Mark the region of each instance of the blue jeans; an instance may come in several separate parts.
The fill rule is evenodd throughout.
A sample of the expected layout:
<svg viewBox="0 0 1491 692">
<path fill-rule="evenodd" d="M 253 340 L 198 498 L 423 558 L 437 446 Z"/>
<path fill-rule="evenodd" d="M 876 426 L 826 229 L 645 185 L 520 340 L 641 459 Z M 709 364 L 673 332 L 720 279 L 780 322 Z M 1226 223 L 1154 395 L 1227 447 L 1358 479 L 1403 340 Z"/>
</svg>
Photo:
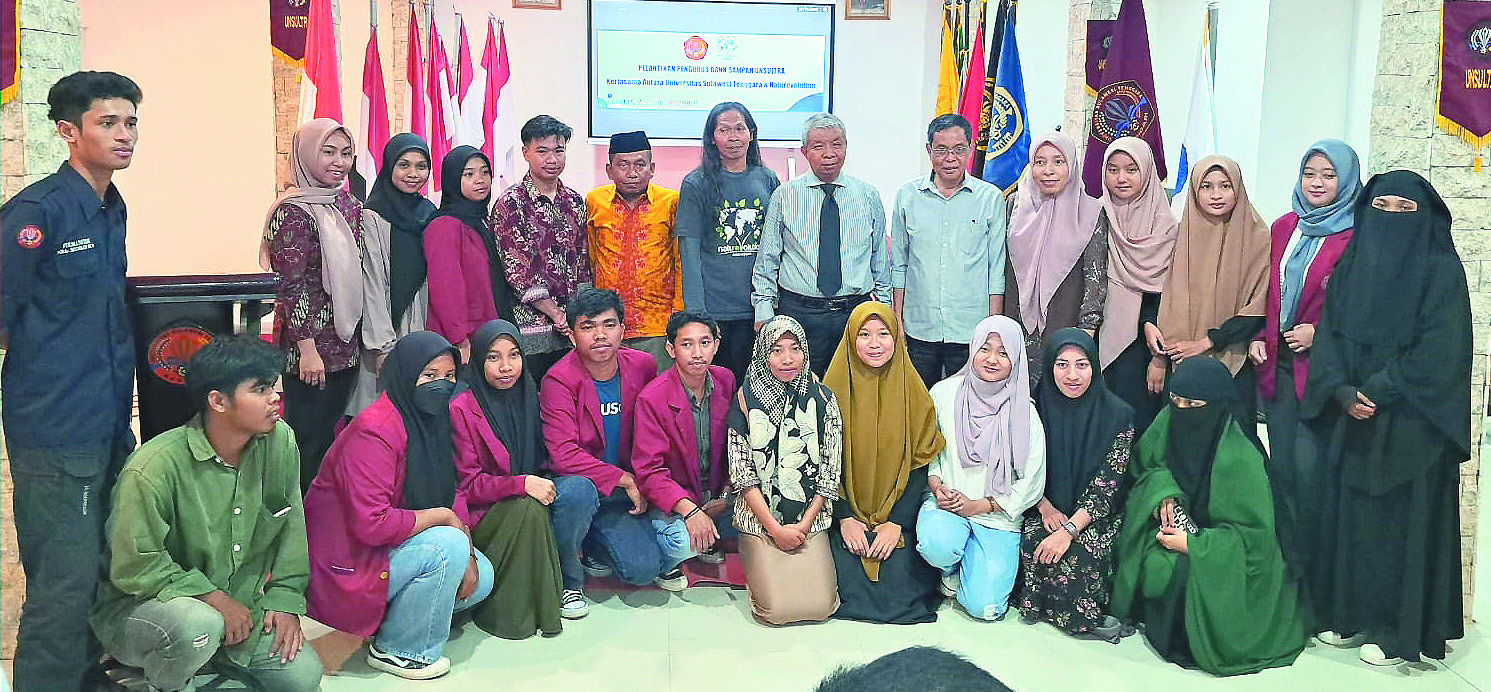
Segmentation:
<svg viewBox="0 0 1491 692">
<path fill-rule="evenodd" d="M 949 575 L 957 568 L 960 572 L 960 584 L 955 597 L 970 615 L 986 620 L 997 620 L 1005 614 L 1018 569 L 1020 541 L 1020 532 L 990 528 L 937 507 L 930 502 L 923 505 L 917 519 L 917 550 L 930 565 Z"/>
<path fill-rule="evenodd" d="M 557 495 L 554 502 L 549 506 L 561 571 L 563 588 L 567 590 L 583 590 L 585 575 L 579 557 L 582 542 L 589 531 L 599 503 L 598 493 L 592 481 L 582 476 L 560 476 L 553 478 Z"/>
<path fill-rule="evenodd" d="M 601 553 L 600 560 L 611 565 L 619 579 L 631 585 L 648 585 L 658 576 L 697 554 L 692 547 L 682 519 L 669 520 L 662 512 L 655 510 L 639 515 L 630 514 L 631 502 L 619 488 L 613 495 L 603 501 L 593 520 L 587 542 Z"/>
<path fill-rule="evenodd" d="M 482 601 L 490 594 L 493 583 L 493 568 L 487 557 L 479 551 L 475 553 L 479 575 L 477 587 L 468 598 L 457 602 L 456 595 L 472 556 L 471 544 L 463 530 L 448 526 L 435 526 L 412 536 L 390 552 L 389 581 L 389 603 L 374 642 L 379 651 L 429 664 L 439 658 L 449 637 L 453 613 L 467 609 Z"/>
</svg>

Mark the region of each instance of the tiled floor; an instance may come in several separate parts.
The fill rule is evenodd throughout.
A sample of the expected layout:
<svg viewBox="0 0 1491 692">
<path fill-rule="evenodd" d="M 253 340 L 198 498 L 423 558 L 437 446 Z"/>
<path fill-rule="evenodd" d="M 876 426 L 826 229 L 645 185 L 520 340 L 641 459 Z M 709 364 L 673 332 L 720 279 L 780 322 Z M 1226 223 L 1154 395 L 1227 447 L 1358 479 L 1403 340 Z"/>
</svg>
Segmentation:
<svg viewBox="0 0 1491 692">
<path fill-rule="evenodd" d="M 1116 645 L 1071 639 L 1046 625 L 1023 625 L 1014 617 L 998 623 L 975 622 L 954 606 L 944 606 L 938 622 L 912 626 L 876 625 L 841 621 L 773 629 L 750 621 L 745 591 L 696 586 L 677 596 L 654 590 L 591 594 L 598 600 L 587 619 L 567 623 L 562 635 L 514 642 L 492 638 L 470 624 L 447 646 L 454 670 L 442 679 L 417 684 L 422 692 L 480 689 L 621 692 L 756 692 L 812 689 L 819 679 L 840 664 L 860 663 L 913 644 L 930 644 L 960 652 L 1019 691 L 1066 690 L 1282 690 L 1388 692 L 1491 690 L 1491 641 L 1481 631 L 1455 643 L 1445 664 L 1373 668 L 1358 661 L 1354 651 L 1312 646 L 1291 667 L 1221 680 L 1165 663 L 1149 650 L 1140 635 Z M 359 650 L 339 672 L 323 681 L 324 692 L 374 692 L 414 689 L 411 683 L 368 669 Z"/>
</svg>

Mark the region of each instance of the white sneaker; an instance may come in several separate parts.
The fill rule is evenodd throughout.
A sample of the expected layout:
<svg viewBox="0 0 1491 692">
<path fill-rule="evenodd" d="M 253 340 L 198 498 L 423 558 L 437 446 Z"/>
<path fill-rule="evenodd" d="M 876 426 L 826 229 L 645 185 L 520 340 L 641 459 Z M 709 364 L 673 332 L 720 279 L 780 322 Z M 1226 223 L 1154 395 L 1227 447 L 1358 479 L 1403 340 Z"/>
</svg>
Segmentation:
<svg viewBox="0 0 1491 692">
<path fill-rule="evenodd" d="M 588 614 L 589 606 L 581 590 L 566 589 L 562 591 L 560 613 L 563 618 L 570 619 L 579 619 L 584 617 Z"/>
<path fill-rule="evenodd" d="M 676 567 L 671 570 L 662 574 L 655 578 L 654 582 L 659 588 L 673 592 L 681 592 L 688 587 L 688 583 L 687 578 L 684 574 L 681 569 Z"/>
<path fill-rule="evenodd" d="M 712 547 L 711 549 L 695 556 L 702 562 L 710 564 L 721 564 L 726 560 L 724 552 L 717 547 Z"/>
<path fill-rule="evenodd" d="M 1361 646 L 1359 653 L 1360 660 L 1371 665 L 1378 666 L 1393 666 L 1403 662 L 1402 658 L 1387 656 L 1380 646 L 1374 643 L 1368 643 Z"/>
<path fill-rule="evenodd" d="M 444 675 L 450 671 L 450 660 L 443 656 L 430 663 L 424 663 L 379 651 L 370 642 L 367 662 L 370 667 L 407 679 L 416 680 L 433 679 Z"/>
<path fill-rule="evenodd" d="M 960 585 L 960 573 L 956 570 L 951 573 L 941 576 L 940 589 L 942 594 L 947 597 L 955 597 Z"/>
<path fill-rule="evenodd" d="M 1332 631 L 1323 631 L 1315 634 L 1315 639 L 1321 643 L 1330 646 L 1343 648 L 1348 647 L 1355 646 L 1360 644 L 1360 635 L 1356 635 L 1349 637 L 1344 636 L 1339 633 Z"/>
</svg>

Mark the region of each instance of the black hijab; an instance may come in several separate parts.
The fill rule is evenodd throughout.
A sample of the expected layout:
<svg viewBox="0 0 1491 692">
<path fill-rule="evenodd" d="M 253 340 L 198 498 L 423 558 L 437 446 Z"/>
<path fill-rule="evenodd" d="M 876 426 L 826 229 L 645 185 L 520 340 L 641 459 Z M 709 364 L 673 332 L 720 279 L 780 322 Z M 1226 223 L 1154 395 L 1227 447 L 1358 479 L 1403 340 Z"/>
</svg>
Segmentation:
<svg viewBox="0 0 1491 692">
<path fill-rule="evenodd" d="M 1080 497 L 1105 464 L 1107 455 L 1116 437 L 1123 432 L 1134 428 L 1133 409 L 1105 386 L 1099 362 L 1098 348 L 1093 339 L 1081 329 L 1070 327 L 1058 330 L 1048 338 L 1044 351 L 1043 366 L 1037 389 L 1036 407 L 1046 432 L 1046 498 L 1060 511 L 1069 515 L 1074 512 Z M 1054 376 L 1054 363 L 1061 350 L 1069 346 L 1079 347 L 1091 362 L 1092 382 L 1082 396 L 1073 400 L 1060 391 Z"/>
<path fill-rule="evenodd" d="M 401 192 L 392 182 L 393 169 L 399 158 L 411 151 L 420 152 L 429 163 L 431 155 L 425 140 L 417 134 L 403 133 L 393 136 L 384 147 L 382 164 L 364 206 L 391 224 L 389 267 L 390 293 L 390 310 L 395 328 L 401 323 L 405 312 L 412 303 L 415 295 L 426 280 L 427 268 L 421 237 L 429 221 L 436 214 L 436 207 L 421 194 Z"/>
<path fill-rule="evenodd" d="M 1205 357 L 1186 358 L 1176 368 L 1169 380 L 1170 394 L 1207 403 L 1203 406 L 1184 409 L 1169 403 L 1171 410 L 1166 451 L 1166 465 L 1188 500 L 1186 507 L 1203 525 L 1207 524 L 1212 469 L 1221 437 L 1232 420 L 1237 388 L 1229 371 L 1220 361 Z"/>
<path fill-rule="evenodd" d="M 461 145 L 451 150 L 445 157 L 441 166 L 441 203 L 436 216 L 452 216 L 476 232 L 481 238 L 486 251 L 495 307 L 499 316 L 508 318 L 511 314 L 510 293 L 505 274 L 505 268 L 495 234 L 487 225 L 488 206 L 490 199 L 490 190 L 487 197 L 478 201 L 469 200 L 461 192 L 462 173 L 465 166 L 472 158 L 480 158 L 491 169 L 491 161 L 478 149 L 468 145 Z"/>
<path fill-rule="evenodd" d="M 471 361 L 466 364 L 465 378 L 494 434 L 507 450 L 510 460 L 510 476 L 537 474 L 548 463 L 548 452 L 542 440 L 542 430 L 537 387 L 526 367 L 516 383 L 508 389 L 500 390 L 490 384 L 485 377 L 485 359 L 498 337 L 506 336 L 517 345 L 519 330 L 512 322 L 498 319 L 487 322 L 471 336 Z"/>
<path fill-rule="evenodd" d="M 441 354 L 448 354 L 459 364 L 459 352 L 442 337 L 432 332 L 418 331 L 400 338 L 385 361 L 380 376 L 386 394 L 400 414 L 408 437 L 402 509 L 413 510 L 452 506 L 457 482 L 448 405 L 431 412 L 422 411 L 417 403 L 416 381 L 425 368 Z"/>
</svg>

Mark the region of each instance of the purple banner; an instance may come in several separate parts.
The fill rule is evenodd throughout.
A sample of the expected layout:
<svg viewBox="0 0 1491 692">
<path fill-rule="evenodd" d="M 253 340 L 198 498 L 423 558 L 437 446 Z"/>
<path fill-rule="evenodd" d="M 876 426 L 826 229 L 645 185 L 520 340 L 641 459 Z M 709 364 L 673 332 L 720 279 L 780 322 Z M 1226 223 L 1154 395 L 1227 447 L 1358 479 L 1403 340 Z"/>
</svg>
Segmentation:
<svg viewBox="0 0 1491 692">
<path fill-rule="evenodd" d="M 1088 90 L 1094 93 L 1099 89 L 1101 80 L 1102 70 L 1106 62 L 1107 54 L 1111 43 L 1116 20 L 1088 20 L 1087 26 L 1085 82 Z"/>
<path fill-rule="evenodd" d="M 1491 144 L 1491 2 L 1462 0 L 1448 0 L 1443 7 L 1442 51 L 1440 71 L 1440 85 L 1437 123 L 1442 129 L 1463 139 L 1477 150 Z"/>
<path fill-rule="evenodd" d="M 271 45 L 275 55 L 299 67 L 304 58 L 308 24 L 309 0 L 270 0 L 270 31 Z"/>
<path fill-rule="evenodd" d="M 1082 173 L 1088 195 L 1099 197 L 1102 191 L 1102 158 L 1108 145 L 1119 137 L 1132 136 L 1145 140 L 1153 151 L 1157 176 L 1163 181 L 1167 175 L 1145 15 L 1142 0 L 1123 0 L 1113 27 L 1112 39 L 1101 72 L 1101 86 L 1096 91 L 1089 124 L 1089 132 Z"/>
</svg>

